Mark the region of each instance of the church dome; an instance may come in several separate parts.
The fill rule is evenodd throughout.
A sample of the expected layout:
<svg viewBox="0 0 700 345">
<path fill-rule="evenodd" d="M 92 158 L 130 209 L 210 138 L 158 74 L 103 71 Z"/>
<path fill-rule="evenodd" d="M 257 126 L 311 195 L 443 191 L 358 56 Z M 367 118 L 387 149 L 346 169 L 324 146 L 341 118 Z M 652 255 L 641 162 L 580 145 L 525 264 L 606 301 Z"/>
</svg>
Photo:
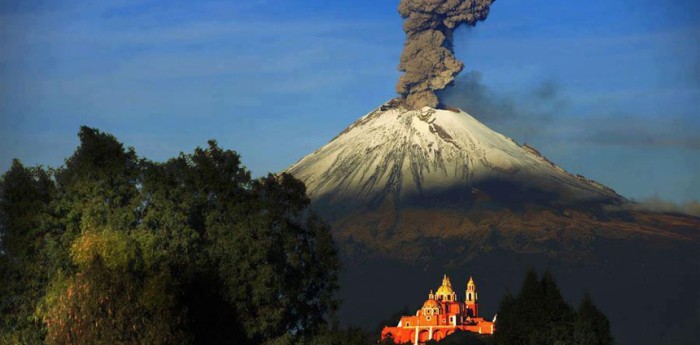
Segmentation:
<svg viewBox="0 0 700 345">
<path fill-rule="evenodd" d="M 435 295 L 436 298 L 440 299 L 440 297 L 445 298 L 443 299 L 448 299 L 448 296 L 452 296 L 454 295 L 454 291 L 452 288 L 451 283 L 448 277 L 445 275 L 443 279 L 442 285 L 439 287 Z"/>
<path fill-rule="evenodd" d="M 435 300 L 429 299 L 427 300 L 426 300 L 423 306 L 423 308 L 431 308 L 429 309 L 435 308 L 439 308 L 440 306 L 439 302 Z"/>
<path fill-rule="evenodd" d="M 436 295 L 441 296 L 445 296 L 452 295 L 454 292 L 451 286 L 443 285 L 438 288 Z"/>
</svg>

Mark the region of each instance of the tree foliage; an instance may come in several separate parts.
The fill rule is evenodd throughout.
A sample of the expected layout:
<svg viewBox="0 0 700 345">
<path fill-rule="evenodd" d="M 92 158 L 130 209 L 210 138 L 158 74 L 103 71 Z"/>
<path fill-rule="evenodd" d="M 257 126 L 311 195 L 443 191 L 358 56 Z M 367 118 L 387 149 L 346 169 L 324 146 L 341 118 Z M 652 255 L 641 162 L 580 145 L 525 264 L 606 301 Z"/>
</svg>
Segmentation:
<svg viewBox="0 0 700 345">
<path fill-rule="evenodd" d="M 526 275 L 519 293 L 515 297 L 510 294 L 506 294 L 501 302 L 497 316 L 496 331 L 493 338 L 494 345 L 532 345 L 585 344 L 608 345 L 613 343 L 610 333 L 608 320 L 592 303 L 587 294 L 577 312 L 565 302 L 551 274 L 546 271 L 540 280 L 535 271 L 531 270 Z"/>
<path fill-rule="evenodd" d="M 608 319 L 593 303 L 588 294 L 585 294 L 577 312 L 574 330 L 574 343 L 580 345 L 609 345 L 613 343 L 613 339 L 610 333 L 610 328 Z"/>
<path fill-rule="evenodd" d="M 328 226 L 310 211 L 304 185 L 286 173 L 253 179 L 234 151 L 222 149 L 213 141 L 189 154 L 182 154 L 161 164 L 139 158 L 132 148 L 125 148 L 114 136 L 83 126 L 79 133 L 80 145 L 59 169 L 25 168 L 16 160 L 0 182 L 0 274 L 14 278 L 11 284 L 2 286 L 0 342 L 64 344 L 156 344 L 187 343 L 288 344 L 315 339 L 329 332 L 327 321 L 337 307 L 331 293 L 335 290 L 339 263 Z"/>
<path fill-rule="evenodd" d="M 33 308 L 44 293 L 47 282 L 45 266 L 49 265 L 43 252 L 43 239 L 49 235 L 51 220 L 49 216 L 50 202 L 55 196 L 55 189 L 50 176 L 51 172 L 41 167 L 29 168 L 22 165 L 18 160 L 14 160 L 9 170 L 0 179 L 0 277 L 4 278 L 0 286 L 0 343 L 35 344 L 40 343 L 43 336 L 43 327 L 35 317 Z"/>
</svg>

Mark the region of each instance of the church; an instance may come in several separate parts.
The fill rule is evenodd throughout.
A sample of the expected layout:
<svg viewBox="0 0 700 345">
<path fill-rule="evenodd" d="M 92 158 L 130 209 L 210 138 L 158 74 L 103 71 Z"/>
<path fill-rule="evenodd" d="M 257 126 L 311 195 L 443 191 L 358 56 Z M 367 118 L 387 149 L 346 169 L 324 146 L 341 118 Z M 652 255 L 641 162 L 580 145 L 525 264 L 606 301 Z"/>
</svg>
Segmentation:
<svg viewBox="0 0 700 345">
<path fill-rule="evenodd" d="M 441 285 L 434 294 L 431 290 L 421 309 L 416 312 L 415 316 L 403 316 L 395 327 L 384 327 L 381 333 L 381 340 L 391 339 L 395 343 L 405 343 L 410 342 L 416 345 L 432 340 L 439 341 L 459 330 L 475 332 L 481 334 L 493 334 L 495 329 L 495 321 L 488 321 L 479 317 L 477 289 L 474 280 L 470 277 L 466 289 L 464 302 L 459 302 L 456 294 L 453 289 L 449 278 L 445 274 Z"/>
</svg>

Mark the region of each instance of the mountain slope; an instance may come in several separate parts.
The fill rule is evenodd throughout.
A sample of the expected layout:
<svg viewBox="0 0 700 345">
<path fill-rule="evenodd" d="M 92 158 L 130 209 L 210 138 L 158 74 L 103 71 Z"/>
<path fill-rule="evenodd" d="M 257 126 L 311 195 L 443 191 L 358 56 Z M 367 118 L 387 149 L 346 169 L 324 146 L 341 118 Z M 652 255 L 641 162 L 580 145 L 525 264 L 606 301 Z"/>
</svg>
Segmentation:
<svg viewBox="0 0 700 345">
<path fill-rule="evenodd" d="M 425 108 L 421 110 L 408 110 L 384 106 L 359 119 L 328 144 L 290 167 L 287 171 L 306 183 L 310 197 L 330 203 L 347 201 L 368 205 L 377 205 L 389 198 L 400 200 L 427 198 L 446 190 L 466 190 L 473 193 L 479 193 L 479 187 L 493 181 L 508 182 L 530 189 L 553 194 L 547 201 L 564 203 L 593 201 L 617 204 L 624 199 L 607 187 L 579 176 L 574 176 L 544 158 L 534 149 L 526 145 L 521 146 L 511 139 L 493 131 L 466 113 L 454 111 Z"/>
<path fill-rule="evenodd" d="M 636 211 L 625 198 L 599 183 L 567 172 L 546 159 L 533 148 L 516 142 L 491 130 L 465 112 L 433 109 L 409 110 L 385 104 L 357 121 L 324 146 L 285 170 L 305 183 L 314 208 L 332 227 L 345 267 L 341 280 L 340 298 L 344 301 L 339 320 L 347 324 L 369 327 L 406 305 L 418 304 L 432 282 L 443 274 L 472 275 L 481 282 L 481 309 L 487 315 L 495 312 L 500 299 L 506 291 L 516 291 L 527 268 L 552 271 L 573 304 L 587 291 L 610 319 L 615 337 L 620 344 L 692 343 L 700 337 L 700 311 L 696 307 L 700 301 L 700 217 Z M 377 289 L 392 292 L 383 294 L 378 302 Z"/>
</svg>

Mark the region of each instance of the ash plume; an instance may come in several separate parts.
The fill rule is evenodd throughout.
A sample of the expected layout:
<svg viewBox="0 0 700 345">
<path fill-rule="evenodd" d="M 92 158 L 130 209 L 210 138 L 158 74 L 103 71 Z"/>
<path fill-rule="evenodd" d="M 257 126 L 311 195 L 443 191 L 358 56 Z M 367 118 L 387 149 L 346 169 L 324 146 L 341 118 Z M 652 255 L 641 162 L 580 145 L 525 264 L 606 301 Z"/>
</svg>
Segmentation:
<svg viewBox="0 0 700 345">
<path fill-rule="evenodd" d="M 453 55 L 453 31 L 462 24 L 475 25 L 477 21 L 483 20 L 488 16 L 490 5 L 495 0 L 401 0 L 398 9 L 400 14 L 404 19 L 403 27 L 406 34 L 406 40 L 400 61 L 399 70 L 405 73 L 400 77 L 396 90 L 404 100 L 405 105 L 414 108 L 420 108 L 426 106 L 436 108 L 440 101 L 434 91 L 443 89 L 451 83 L 459 72 L 464 68 L 464 64 Z"/>
</svg>

